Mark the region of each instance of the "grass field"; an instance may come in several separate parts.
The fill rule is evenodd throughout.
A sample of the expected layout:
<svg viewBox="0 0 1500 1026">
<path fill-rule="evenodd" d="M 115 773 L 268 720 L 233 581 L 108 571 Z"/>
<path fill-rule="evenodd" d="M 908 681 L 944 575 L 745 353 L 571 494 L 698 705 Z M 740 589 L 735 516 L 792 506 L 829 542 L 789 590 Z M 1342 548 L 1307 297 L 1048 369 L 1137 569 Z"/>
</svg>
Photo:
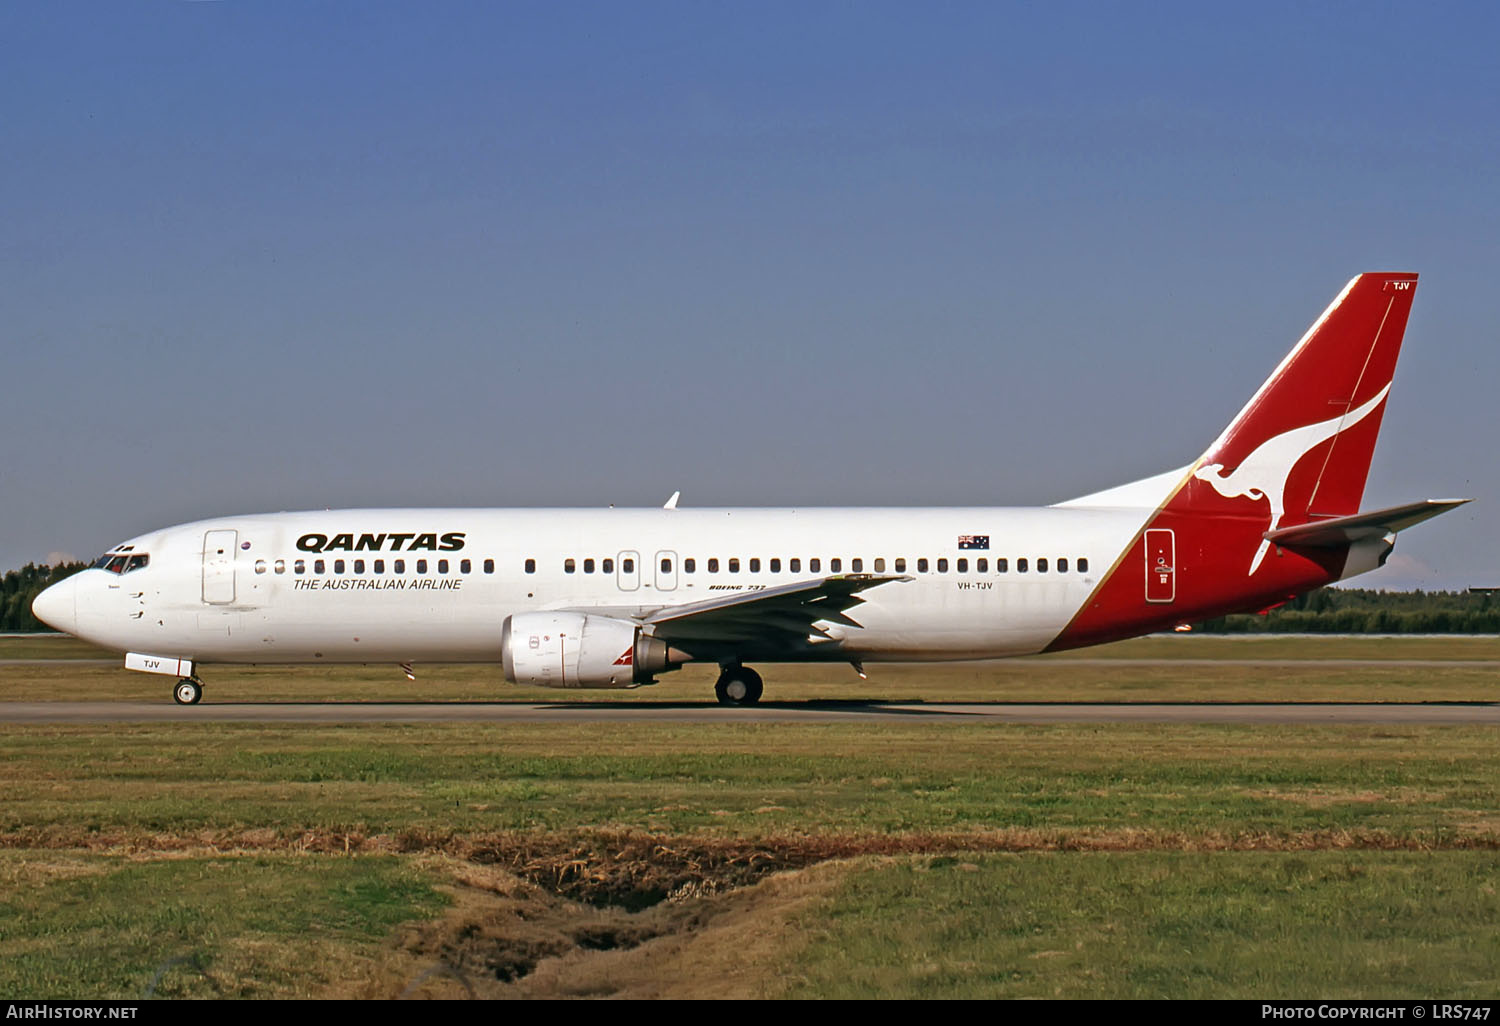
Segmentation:
<svg viewBox="0 0 1500 1026">
<path fill-rule="evenodd" d="M 1500 751 L 1492 728 L 1148 725 L 671 725 L 608 722 L 587 724 L 307 725 L 173 724 L 0 726 L 0 997 L 443 996 L 1489 997 L 1500 983 Z M 938 697 L 1177 700 L 1247 693 L 1295 698 L 1395 696 L 1490 701 L 1496 639 L 1160 639 L 1075 654 L 1142 664 L 1031 660 L 985 667 L 876 667 L 869 683 L 833 668 L 774 667 L 767 698 Z M 213 670 L 208 701 L 311 685 L 342 701 L 414 696 L 392 669 Z M 35 666 L 0 666 L 0 701 L 47 696 L 46 687 L 166 702 L 165 680 L 61 662 L 38 684 Z M 418 683 L 450 701 L 534 697 L 499 683 L 492 667 L 442 667 Z M 625 701 L 667 697 L 710 702 L 708 687 L 692 680 L 616 696 Z M 1386 666 L 1317 665 L 1321 660 L 1382 660 Z"/>
</svg>

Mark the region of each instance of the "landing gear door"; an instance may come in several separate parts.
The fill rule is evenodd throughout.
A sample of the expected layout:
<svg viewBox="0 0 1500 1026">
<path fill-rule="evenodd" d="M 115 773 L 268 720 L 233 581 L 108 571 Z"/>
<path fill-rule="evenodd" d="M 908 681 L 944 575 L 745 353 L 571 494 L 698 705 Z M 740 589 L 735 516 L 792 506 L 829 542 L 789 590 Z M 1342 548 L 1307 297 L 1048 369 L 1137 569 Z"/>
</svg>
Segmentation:
<svg viewBox="0 0 1500 1026">
<path fill-rule="evenodd" d="M 617 558 L 617 584 L 621 591 L 634 591 L 639 589 L 641 572 L 639 552 L 634 551 L 620 551 Z"/>
<path fill-rule="evenodd" d="M 1145 600 L 1150 603 L 1172 603 L 1175 599 L 1175 543 L 1174 532 L 1170 529 L 1148 529 L 1145 533 Z"/>
<path fill-rule="evenodd" d="M 232 604 L 235 600 L 235 585 L 234 562 L 237 549 L 237 532 L 233 530 L 210 531 L 205 534 L 202 558 L 202 598 L 206 604 Z"/>
</svg>

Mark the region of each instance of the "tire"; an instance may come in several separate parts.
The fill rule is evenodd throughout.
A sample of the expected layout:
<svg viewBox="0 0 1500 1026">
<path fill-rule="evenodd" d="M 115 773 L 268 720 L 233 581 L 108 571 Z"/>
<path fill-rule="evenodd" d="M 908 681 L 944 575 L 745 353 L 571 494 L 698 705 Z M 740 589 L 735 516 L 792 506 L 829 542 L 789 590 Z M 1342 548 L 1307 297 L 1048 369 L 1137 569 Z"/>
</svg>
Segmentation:
<svg viewBox="0 0 1500 1026">
<path fill-rule="evenodd" d="M 741 667 L 732 667 L 725 670 L 720 676 L 714 687 L 719 704 L 734 706 L 745 706 L 757 704 L 763 692 L 763 681 L 759 674 L 752 669 Z"/>
<path fill-rule="evenodd" d="M 202 698 L 202 685 L 195 680 L 184 678 L 176 684 L 173 694 L 174 700 L 181 705 L 196 705 Z"/>
</svg>

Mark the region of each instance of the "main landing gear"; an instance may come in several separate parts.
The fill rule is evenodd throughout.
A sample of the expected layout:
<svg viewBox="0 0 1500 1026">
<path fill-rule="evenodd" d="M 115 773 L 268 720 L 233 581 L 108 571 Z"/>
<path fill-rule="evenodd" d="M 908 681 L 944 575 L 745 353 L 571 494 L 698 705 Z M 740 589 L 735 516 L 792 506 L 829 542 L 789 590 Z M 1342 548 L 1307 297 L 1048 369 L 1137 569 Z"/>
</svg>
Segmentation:
<svg viewBox="0 0 1500 1026">
<path fill-rule="evenodd" d="M 723 667 L 715 686 L 716 695 L 720 704 L 735 706 L 753 705 L 759 701 L 763 692 L 763 680 L 756 671 L 737 664 L 731 664 Z"/>
<path fill-rule="evenodd" d="M 198 703 L 202 696 L 202 683 L 192 678 L 183 678 L 177 682 L 174 688 L 173 696 L 178 705 L 193 705 Z"/>
</svg>

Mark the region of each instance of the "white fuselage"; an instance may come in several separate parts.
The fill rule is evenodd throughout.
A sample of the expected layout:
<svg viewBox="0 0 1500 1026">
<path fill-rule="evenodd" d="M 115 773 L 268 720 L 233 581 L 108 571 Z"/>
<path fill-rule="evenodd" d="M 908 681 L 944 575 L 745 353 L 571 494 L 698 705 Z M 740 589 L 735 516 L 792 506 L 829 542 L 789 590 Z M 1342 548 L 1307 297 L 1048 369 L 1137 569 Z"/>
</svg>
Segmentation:
<svg viewBox="0 0 1500 1026">
<path fill-rule="evenodd" d="M 220 518 L 141 535 L 115 550 L 150 554 L 146 567 L 121 574 L 95 568 L 72 577 L 73 633 L 110 648 L 214 663 L 499 661 L 501 625 L 509 615 L 532 611 L 582 608 L 622 617 L 644 617 L 665 607 L 841 573 L 899 573 L 910 577 L 870 588 L 850 615 L 860 625 L 832 624 L 827 642 L 806 658 L 896 660 L 992 658 L 1039 652 L 1057 637 L 1144 524 L 1150 508 L 1053 508 L 597 510 L 393 509 L 286 513 Z"/>
</svg>

